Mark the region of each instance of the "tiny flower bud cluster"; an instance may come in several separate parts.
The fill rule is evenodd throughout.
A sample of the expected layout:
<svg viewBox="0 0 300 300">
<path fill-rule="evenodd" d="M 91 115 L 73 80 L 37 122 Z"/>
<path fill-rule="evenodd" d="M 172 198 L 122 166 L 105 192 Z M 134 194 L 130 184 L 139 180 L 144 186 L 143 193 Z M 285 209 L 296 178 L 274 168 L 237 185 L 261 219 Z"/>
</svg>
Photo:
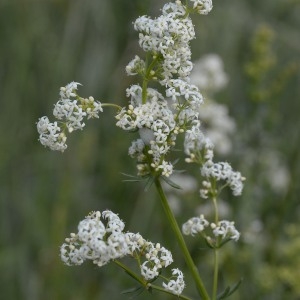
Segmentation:
<svg viewBox="0 0 300 300">
<path fill-rule="evenodd" d="M 212 229 L 212 233 L 214 236 L 216 238 L 220 236 L 222 240 L 232 240 L 236 241 L 240 238 L 240 233 L 236 229 L 233 222 L 225 220 L 219 221 L 217 225 L 214 223 L 210 223 L 205 219 L 203 215 L 200 215 L 200 217 L 194 217 L 190 219 L 182 225 L 182 230 L 183 234 L 188 235 L 194 236 L 198 234 L 202 234 L 211 244 L 212 238 L 206 232 L 209 228 Z"/>
<path fill-rule="evenodd" d="M 55 104 L 53 112 L 54 117 L 59 121 L 52 123 L 49 121 L 48 117 L 45 116 L 39 119 L 37 123 L 37 129 L 40 136 L 39 139 L 42 145 L 51 149 L 63 152 L 67 147 L 66 142 L 67 136 L 66 138 L 65 130 L 67 129 L 69 133 L 79 129 L 82 130 L 85 125 L 83 121 L 85 116 L 87 119 L 99 117 L 99 112 L 103 112 L 100 102 L 94 100 L 94 98 L 90 97 L 86 99 L 79 97 L 76 92 L 79 83 L 75 82 L 71 82 L 66 86 L 60 89 L 60 100 Z"/>
<path fill-rule="evenodd" d="M 158 277 L 162 268 L 168 267 L 173 261 L 172 255 L 170 251 L 163 247 L 158 243 L 155 244 L 146 240 L 138 233 L 124 232 L 125 224 L 116 214 L 108 210 L 101 212 L 93 212 L 78 224 L 78 232 L 70 235 L 60 249 L 60 255 L 63 262 L 69 266 L 76 265 L 80 265 L 86 260 L 91 260 L 100 267 L 105 265 L 112 260 L 121 258 L 127 255 L 130 255 L 138 260 L 142 277 L 147 281 L 152 281 Z M 169 289 L 173 286 L 174 293 L 177 294 L 181 293 L 184 287 L 183 277 L 182 273 L 178 270 L 182 274 L 177 278 L 178 283 L 172 283 Z"/>
</svg>

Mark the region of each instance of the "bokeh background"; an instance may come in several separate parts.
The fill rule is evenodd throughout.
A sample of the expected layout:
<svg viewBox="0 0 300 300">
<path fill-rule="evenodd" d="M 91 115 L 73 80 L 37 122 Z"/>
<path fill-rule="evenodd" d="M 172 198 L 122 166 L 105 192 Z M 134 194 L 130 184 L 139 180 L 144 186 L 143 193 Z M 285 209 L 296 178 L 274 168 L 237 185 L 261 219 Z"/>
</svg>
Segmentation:
<svg viewBox="0 0 300 300">
<path fill-rule="evenodd" d="M 2 0 L 0 4 L 0 170 L 0 294 L 2 299 L 112 299 L 127 299 L 133 296 L 120 294 L 136 284 L 115 266 L 111 264 L 100 269 L 88 263 L 78 267 L 66 267 L 60 262 L 58 251 L 65 237 L 75 230 L 79 221 L 92 210 L 110 209 L 119 213 L 129 230 L 142 233 L 146 237 L 174 250 L 177 267 L 184 269 L 184 262 L 177 252 L 172 233 L 165 223 L 161 207 L 154 190 L 144 191 L 144 184 L 124 182 L 122 173 L 135 174 L 135 163 L 126 153 L 132 137 L 115 127 L 114 110 L 106 109 L 99 120 L 92 120 L 84 131 L 72 134 L 68 140 L 69 149 L 62 154 L 49 151 L 39 144 L 35 124 L 39 117 L 51 114 L 53 105 L 58 99 L 59 87 L 74 80 L 83 84 L 79 91 L 82 96 L 92 96 L 101 101 L 126 105 L 125 89 L 137 79 L 125 76 L 124 66 L 140 51 L 132 23 L 140 14 L 158 15 L 162 2 L 157 0 Z M 230 80 L 226 88 L 214 95 L 214 100 L 226 106 L 232 119 L 236 121 L 236 130 L 232 137 L 232 150 L 222 159 L 231 162 L 235 169 L 242 171 L 247 179 L 244 194 L 238 198 L 224 196 L 228 213 L 242 233 L 242 238 L 236 245 L 227 247 L 221 262 L 221 283 L 223 288 L 243 278 L 243 283 L 232 299 L 300 299 L 300 212 L 299 201 L 300 151 L 300 117 L 300 0 L 214 0 L 214 10 L 207 16 L 195 16 L 194 20 L 197 38 L 192 43 L 193 60 L 197 60 L 207 53 L 219 54 L 224 63 L 224 68 Z M 211 255 L 191 239 L 187 239 L 207 284 L 211 282 Z M 192 195 L 181 195 L 181 202 L 177 217 L 181 223 L 193 215 L 201 202 L 197 191 Z M 145 291 L 136 299 L 151 299 Z M 154 294 L 154 299 L 170 299 L 165 295 Z M 188 293 L 193 296 L 194 290 L 192 284 L 188 284 Z"/>
</svg>

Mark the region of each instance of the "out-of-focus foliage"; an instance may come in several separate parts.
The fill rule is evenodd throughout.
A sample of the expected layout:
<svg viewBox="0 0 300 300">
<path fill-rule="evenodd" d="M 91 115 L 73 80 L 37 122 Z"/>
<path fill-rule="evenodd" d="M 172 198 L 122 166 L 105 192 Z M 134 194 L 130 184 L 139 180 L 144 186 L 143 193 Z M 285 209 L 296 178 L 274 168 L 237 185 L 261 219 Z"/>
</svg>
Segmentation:
<svg viewBox="0 0 300 300">
<path fill-rule="evenodd" d="M 69 139 L 69 149 L 63 154 L 48 151 L 39 144 L 35 123 L 40 116 L 51 113 L 54 104 L 58 99 L 58 88 L 74 80 L 84 84 L 80 91 L 83 96 L 93 95 L 97 100 L 125 104 L 125 89 L 133 82 L 125 74 L 124 67 L 139 51 L 136 35 L 132 28 L 132 20 L 143 14 L 157 14 L 163 2 L 156 0 L 71 0 L 25 0 L 21 1 L 1 0 L 0 5 L 0 86 L 1 99 L 0 120 L 0 235 L 0 293 L 2 299 L 121 299 L 120 292 L 135 285 L 128 277 L 112 265 L 99 269 L 91 265 L 70 268 L 63 265 L 58 258 L 58 247 L 81 219 L 92 210 L 113 209 L 126 222 L 128 230 L 139 232 L 153 241 L 159 241 L 169 249 L 176 248 L 170 229 L 165 227 L 162 209 L 151 190 L 145 193 L 142 185 L 122 182 L 124 178 L 121 172 L 135 174 L 134 162 L 126 155 L 130 139 L 114 126 L 114 111 L 106 109 L 99 120 L 92 120 L 83 132 L 77 132 Z M 228 87 L 216 95 L 215 100 L 227 105 L 237 124 L 233 150 L 228 160 L 247 177 L 245 193 L 238 199 L 225 199 L 230 215 L 242 233 L 242 241 L 223 254 L 221 270 L 224 287 L 244 278 L 242 285 L 232 299 L 298 299 L 300 295 L 297 279 L 299 275 L 299 224 L 300 129 L 300 74 L 300 0 L 226 0 L 215 0 L 211 15 L 194 18 L 197 39 L 192 43 L 193 56 L 195 60 L 208 53 L 216 53 L 221 56 L 230 79 Z M 201 200 L 196 192 L 183 197 L 177 216 L 180 223 L 193 215 Z M 211 275 L 208 264 L 211 258 L 195 240 L 187 239 L 207 283 Z M 175 251 L 176 264 L 184 269 L 184 263 Z M 139 299 L 149 299 L 145 291 Z M 192 284 L 188 284 L 188 290 L 192 290 Z"/>
</svg>

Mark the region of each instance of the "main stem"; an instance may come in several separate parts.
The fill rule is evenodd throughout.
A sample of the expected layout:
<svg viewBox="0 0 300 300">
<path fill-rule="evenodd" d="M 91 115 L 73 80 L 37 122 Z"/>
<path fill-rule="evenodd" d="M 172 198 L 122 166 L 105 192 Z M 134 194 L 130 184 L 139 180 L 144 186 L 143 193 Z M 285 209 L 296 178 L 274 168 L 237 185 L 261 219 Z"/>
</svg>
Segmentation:
<svg viewBox="0 0 300 300">
<path fill-rule="evenodd" d="M 201 296 L 203 300 L 210 300 L 210 298 L 204 286 L 204 285 L 192 258 L 188 249 L 186 245 L 180 229 L 174 216 L 171 210 L 168 202 L 161 185 L 159 178 L 155 178 L 155 184 L 161 200 L 164 209 L 168 219 L 174 232 L 182 252 L 184 256 L 185 260 L 194 280 L 198 291 Z"/>
</svg>

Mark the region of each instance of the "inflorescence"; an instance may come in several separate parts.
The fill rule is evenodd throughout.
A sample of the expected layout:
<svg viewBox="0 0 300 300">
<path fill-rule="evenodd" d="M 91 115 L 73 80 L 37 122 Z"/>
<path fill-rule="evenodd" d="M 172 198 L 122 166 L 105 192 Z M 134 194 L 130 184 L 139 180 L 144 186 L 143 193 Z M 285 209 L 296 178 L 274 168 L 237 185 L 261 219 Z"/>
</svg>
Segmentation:
<svg viewBox="0 0 300 300">
<path fill-rule="evenodd" d="M 168 156 L 175 147 L 178 134 L 184 134 L 184 151 L 187 163 L 194 163 L 200 165 L 200 172 L 203 179 L 199 195 L 205 199 L 211 198 L 216 205 L 216 198 L 224 187 L 228 186 L 235 197 L 241 194 L 245 178 L 238 172 L 234 171 L 227 162 L 214 162 L 214 144 L 203 132 L 199 118 L 199 114 L 204 99 L 198 87 L 191 83 L 190 77 L 193 66 L 191 59 L 190 41 L 195 38 L 194 26 L 190 17 L 190 13 L 208 14 L 212 8 L 212 0 L 191 0 L 184 3 L 177 1 L 165 4 L 159 17 L 153 19 L 148 16 L 141 16 L 134 23 L 134 28 L 139 34 L 139 45 L 146 52 L 145 59 L 135 56 L 126 67 L 127 74 L 131 76 L 140 76 L 142 81 L 127 88 L 126 93 L 129 103 L 124 107 L 95 101 L 93 97 L 83 98 L 78 95 L 77 90 L 79 83 L 73 82 L 60 89 L 60 98 L 54 107 L 53 114 L 57 121 L 51 123 L 46 115 L 38 120 L 37 127 L 41 144 L 51 149 L 63 152 L 66 148 L 66 134 L 83 128 L 85 119 L 98 118 L 104 105 L 118 107 L 116 118 L 116 125 L 125 131 L 138 133 L 139 137 L 132 142 L 128 152 L 131 157 L 137 159 L 137 174 L 141 177 L 170 177 L 174 171 L 174 164 Z M 78 233 L 73 233 L 65 241 L 60 250 L 62 261 L 67 265 L 80 265 L 86 260 L 91 260 L 99 267 L 127 256 L 133 257 L 137 260 L 145 286 L 161 276 L 162 269 L 168 267 L 173 261 L 171 252 L 159 244 L 145 240 L 139 233 L 124 232 L 125 224 L 117 215 L 107 210 L 102 212 L 93 212 L 78 224 Z M 216 213 L 215 223 L 211 223 L 202 216 L 189 219 L 182 227 L 184 235 L 202 235 L 211 247 L 216 249 L 230 240 L 238 241 L 240 235 L 232 222 L 225 220 L 219 221 Z M 172 275 L 167 281 L 162 283 L 164 289 L 176 295 L 180 295 L 185 287 L 182 272 L 178 269 L 172 269 Z M 159 88 L 157 89 L 149 87 L 150 82 Z"/>
<path fill-rule="evenodd" d="M 94 264 L 100 267 L 105 265 L 111 261 L 117 260 L 126 256 L 130 256 L 136 259 L 139 265 L 140 273 L 146 284 L 158 278 L 163 268 L 168 267 L 173 261 L 172 255 L 170 251 L 163 247 L 158 243 L 153 243 L 144 239 L 139 233 L 124 232 L 125 224 L 116 214 L 108 210 L 101 212 L 98 211 L 90 213 L 86 218 L 79 223 L 77 233 L 72 233 L 69 238 L 66 238 L 65 243 L 61 246 L 60 251 L 61 258 L 64 263 L 69 266 L 76 265 L 80 265 L 86 260 L 92 260 Z M 178 295 L 181 294 L 185 286 L 182 272 L 178 269 L 172 269 L 172 277 L 167 283 L 163 282 L 163 287 L 174 294 Z"/>
</svg>

